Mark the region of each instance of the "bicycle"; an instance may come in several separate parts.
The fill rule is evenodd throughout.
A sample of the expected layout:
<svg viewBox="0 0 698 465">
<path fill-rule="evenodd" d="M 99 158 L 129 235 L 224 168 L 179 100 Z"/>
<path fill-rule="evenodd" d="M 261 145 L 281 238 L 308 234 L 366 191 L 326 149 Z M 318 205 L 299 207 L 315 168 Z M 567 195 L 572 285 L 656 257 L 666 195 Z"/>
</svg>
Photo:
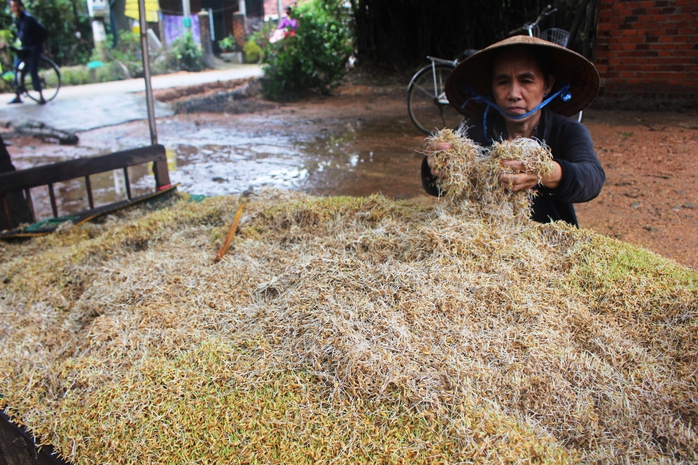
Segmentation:
<svg viewBox="0 0 698 465">
<path fill-rule="evenodd" d="M 445 93 L 446 80 L 451 71 L 464 59 L 477 52 L 479 50 L 467 50 L 461 59 L 448 60 L 435 57 L 427 56 L 431 63 L 417 71 L 409 83 L 407 103 L 410 118 L 417 128 L 426 134 L 430 134 L 435 130 L 446 128 L 456 128 L 464 117 L 450 105 Z M 567 31 L 557 28 L 552 28 L 540 31 L 539 24 L 543 19 L 558 10 L 548 4 L 535 21 L 526 23 L 521 27 L 509 32 L 509 37 L 523 31 L 529 36 L 541 38 L 567 48 L 570 35 Z M 578 119 L 581 123 L 581 111 Z"/>
<path fill-rule="evenodd" d="M 41 94 L 34 90 L 31 75 L 24 61 L 24 55 L 21 49 L 10 47 L 19 59 L 17 64 L 12 71 L 3 73 L 2 78 L 11 85 L 14 93 L 20 96 L 25 95 L 29 98 L 39 103 L 49 102 L 56 98 L 61 85 L 61 78 L 60 69 L 56 63 L 44 54 L 42 53 L 39 60 L 38 71 L 41 87 Z M 41 98 L 43 94 L 43 102 Z"/>
</svg>

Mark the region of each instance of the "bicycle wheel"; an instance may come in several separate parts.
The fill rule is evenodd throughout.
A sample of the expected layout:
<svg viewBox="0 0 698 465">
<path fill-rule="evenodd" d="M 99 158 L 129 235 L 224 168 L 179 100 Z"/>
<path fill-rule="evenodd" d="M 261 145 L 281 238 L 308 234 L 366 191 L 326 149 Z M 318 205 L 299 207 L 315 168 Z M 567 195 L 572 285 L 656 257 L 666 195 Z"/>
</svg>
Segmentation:
<svg viewBox="0 0 698 465">
<path fill-rule="evenodd" d="M 55 98 L 61 85 L 61 80 L 59 67 L 48 57 L 42 56 L 39 62 L 39 70 L 38 70 L 44 101 L 49 102 Z M 40 102 L 40 97 L 39 92 L 35 91 L 32 82 L 31 76 L 27 68 L 25 63 L 21 63 L 21 80 L 23 88 L 27 96 L 36 102 Z"/>
<path fill-rule="evenodd" d="M 415 74 L 408 88 L 408 112 L 411 119 L 418 129 L 427 134 L 446 128 L 456 128 L 464 117 L 450 105 L 445 94 L 445 86 L 446 80 L 453 67 L 447 65 L 437 64 L 432 74 L 432 65 L 423 68 Z"/>
</svg>

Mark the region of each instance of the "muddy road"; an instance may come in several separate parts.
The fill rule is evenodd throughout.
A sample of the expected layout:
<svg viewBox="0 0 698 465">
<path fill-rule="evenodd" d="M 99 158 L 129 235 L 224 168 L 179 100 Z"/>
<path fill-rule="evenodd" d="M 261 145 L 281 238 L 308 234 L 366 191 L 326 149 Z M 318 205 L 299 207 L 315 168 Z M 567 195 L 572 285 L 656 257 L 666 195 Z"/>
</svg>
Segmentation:
<svg viewBox="0 0 698 465">
<path fill-rule="evenodd" d="M 157 119 L 157 141 L 167 147 L 171 179 L 188 193 L 206 195 L 237 194 L 249 187 L 272 186 L 320 195 L 344 195 L 361 196 L 378 193 L 394 198 L 415 198 L 425 202 L 436 202 L 422 192 L 419 175 L 424 137 L 411 123 L 406 111 L 406 81 L 360 77 L 347 80 L 332 97 L 309 97 L 300 102 L 281 104 L 265 101 L 255 94 L 234 103 L 226 102 L 222 88 L 176 89 L 156 92 L 156 99 L 177 106 L 182 113 Z M 698 268 L 698 196 L 696 189 L 698 178 L 698 113 L 609 111 L 594 109 L 593 105 L 585 114 L 585 123 L 590 130 L 607 176 L 607 183 L 598 199 L 577 206 L 581 226 L 646 248 L 694 268 Z M 9 149 L 15 166 L 19 169 L 62 160 L 101 154 L 150 144 L 148 121 L 138 121 L 80 133 L 78 146 L 63 146 L 29 137 L 12 137 Z M 60 186 L 63 209 L 77 208 L 85 201 L 78 185 Z M 107 200 L 121 189 L 121 181 L 114 175 L 93 182 L 98 188 L 98 199 Z M 134 189 L 145 188 L 151 180 L 144 166 L 140 172 L 134 172 Z"/>
</svg>

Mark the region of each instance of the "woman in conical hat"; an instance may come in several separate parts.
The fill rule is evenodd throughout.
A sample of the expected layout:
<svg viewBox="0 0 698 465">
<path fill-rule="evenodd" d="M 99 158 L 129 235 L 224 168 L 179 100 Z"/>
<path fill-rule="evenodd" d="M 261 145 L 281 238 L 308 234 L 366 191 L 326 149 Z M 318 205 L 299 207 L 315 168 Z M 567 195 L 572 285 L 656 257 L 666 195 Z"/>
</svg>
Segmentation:
<svg viewBox="0 0 698 465">
<path fill-rule="evenodd" d="M 468 119 L 464 121 L 467 137 L 484 146 L 490 145 L 495 141 L 512 140 L 518 137 L 536 138 L 542 141 L 552 150 L 554 170 L 539 182 L 537 174 L 526 171 L 522 162 L 514 161 L 502 162 L 516 173 L 501 175 L 501 184 L 513 191 L 536 189 L 538 194 L 534 199 L 532 219 L 541 222 L 562 220 L 578 226 L 573 204 L 591 200 L 599 194 L 605 180 L 605 174 L 596 154 L 588 129 L 575 119 L 569 117 L 576 114 L 590 104 L 598 92 L 599 78 L 594 65 L 585 58 L 573 51 L 544 40 L 527 36 L 514 36 L 485 48 L 464 60 L 450 74 L 446 84 L 446 94 L 452 106 Z M 422 165 L 422 180 L 425 190 L 432 195 L 441 195 L 435 184 L 440 173 L 431 172 L 432 156 L 427 154 Z M 441 150 L 447 147 L 432 147 Z"/>
</svg>

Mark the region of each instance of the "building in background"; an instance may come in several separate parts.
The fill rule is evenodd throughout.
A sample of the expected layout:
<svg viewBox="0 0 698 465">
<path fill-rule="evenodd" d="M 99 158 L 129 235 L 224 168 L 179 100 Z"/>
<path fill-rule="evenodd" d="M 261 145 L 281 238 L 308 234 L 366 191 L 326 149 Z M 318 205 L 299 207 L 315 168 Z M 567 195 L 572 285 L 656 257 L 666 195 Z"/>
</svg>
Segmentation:
<svg viewBox="0 0 698 465">
<path fill-rule="evenodd" d="M 261 29 L 265 21 L 276 21 L 283 16 L 286 7 L 296 5 L 298 0 L 188 0 L 191 17 L 188 25 L 196 42 L 200 43 L 200 21 L 198 13 L 205 11 L 209 16 L 203 16 L 209 23 L 211 45 L 215 54 L 221 52 L 218 42 L 230 36 L 234 38 L 236 44 L 241 48 L 250 34 Z M 105 40 L 105 30 L 115 31 L 124 30 L 139 31 L 139 17 L 138 0 L 87 0 L 89 12 L 93 20 L 93 30 L 96 41 Z M 146 20 L 149 27 L 164 46 L 169 47 L 173 41 L 187 30 L 183 15 L 183 0 L 145 0 Z"/>
</svg>

